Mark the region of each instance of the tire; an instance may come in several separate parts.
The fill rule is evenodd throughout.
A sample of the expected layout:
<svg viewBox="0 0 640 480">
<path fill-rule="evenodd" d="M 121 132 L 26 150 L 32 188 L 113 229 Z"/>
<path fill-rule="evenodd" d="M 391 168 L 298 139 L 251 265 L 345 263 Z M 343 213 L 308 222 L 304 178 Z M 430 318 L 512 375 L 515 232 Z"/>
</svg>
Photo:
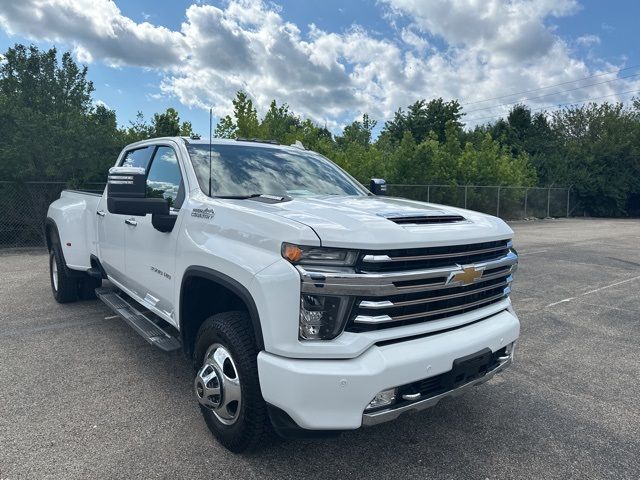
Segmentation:
<svg viewBox="0 0 640 480">
<path fill-rule="evenodd" d="M 53 244 L 50 253 L 49 265 L 50 267 L 50 281 L 54 299 L 59 303 L 69 303 L 77 300 L 78 296 L 78 285 L 77 278 L 74 278 L 69 275 L 58 244 Z"/>
<path fill-rule="evenodd" d="M 249 316 L 246 312 L 234 311 L 213 315 L 201 325 L 196 339 L 193 358 L 195 371 L 194 390 L 206 423 L 217 440 L 230 451 L 237 453 L 253 450 L 262 445 L 264 438 L 269 432 L 268 416 L 265 402 L 261 393 L 258 376 L 257 361 L 257 348 Z M 221 391 L 220 395 L 206 395 L 216 391 Z M 238 398 L 234 405 L 232 398 Z"/>
</svg>

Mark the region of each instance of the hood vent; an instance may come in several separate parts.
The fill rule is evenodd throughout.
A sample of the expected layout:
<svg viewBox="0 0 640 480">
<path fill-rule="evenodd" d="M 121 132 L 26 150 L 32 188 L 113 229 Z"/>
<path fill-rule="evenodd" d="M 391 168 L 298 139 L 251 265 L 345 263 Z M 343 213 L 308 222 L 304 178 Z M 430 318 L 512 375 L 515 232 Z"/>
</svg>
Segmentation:
<svg viewBox="0 0 640 480">
<path fill-rule="evenodd" d="M 443 211 L 436 210 L 432 211 L 426 212 L 397 213 L 381 214 L 379 215 L 399 225 L 418 225 L 435 224 L 450 223 L 463 221 L 466 219 L 459 215 L 447 213 Z"/>
</svg>

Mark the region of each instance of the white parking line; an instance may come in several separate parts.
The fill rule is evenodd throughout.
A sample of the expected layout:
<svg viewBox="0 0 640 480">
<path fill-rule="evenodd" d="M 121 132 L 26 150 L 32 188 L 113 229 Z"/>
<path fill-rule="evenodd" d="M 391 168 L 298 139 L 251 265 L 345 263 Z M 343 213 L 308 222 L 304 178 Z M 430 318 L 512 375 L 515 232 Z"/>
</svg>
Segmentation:
<svg viewBox="0 0 640 480">
<path fill-rule="evenodd" d="M 103 318 L 106 320 L 114 319 L 116 318 L 120 318 L 120 316 L 118 315 L 112 315 L 114 316 L 110 316 Z"/>
<path fill-rule="evenodd" d="M 626 283 L 636 280 L 640 279 L 640 275 L 635 277 L 621 281 L 608 285 L 595 289 L 588 291 L 574 297 L 570 297 L 547 305 L 546 307 L 551 307 L 559 304 L 568 302 L 587 295 L 609 288 Z"/>
<path fill-rule="evenodd" d="M 534 254 L 543 253 L 547 252 L 549 250 L 540 250 L 538 251 L 526 252 L 518 253 L 519 256 L 530 255 Z"/>
</svg>

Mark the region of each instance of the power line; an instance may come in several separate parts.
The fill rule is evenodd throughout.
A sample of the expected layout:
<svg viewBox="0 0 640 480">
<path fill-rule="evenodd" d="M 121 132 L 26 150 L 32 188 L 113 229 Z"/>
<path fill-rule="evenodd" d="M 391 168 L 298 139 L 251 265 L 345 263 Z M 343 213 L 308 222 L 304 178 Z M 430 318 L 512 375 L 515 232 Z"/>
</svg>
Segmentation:
<svg viewBox="0 0 640 480">
<path fill-rule="evenodd" d="M 485 102 L 493 100 L 497 100 L 523 94 L 530 93 L 550 88 L 557 86 L 561 86 L 581 81 L 599 77 L 613 74 L 632 69 L 640 67 L 640 65 L 635 65 L 620 69 L 598 74 L 596 74 L 574 80 L 548 85 L 543 87 L 539 87 L 534 89 L 517 92 L 496 97 L 489 98 L 465 103 L 461 104 L 463 106 L 476 104 Z"/>
<path fill-rule="evenodd" d="M 622 92 L 596 97 L 589 98 L 578 102 L 570 102 L 562 104 L 554 104 L 534 109 L 530 109 L 530 112 L 535 112 L 549 109 L 553 108 L 555 110 L 566 106 L 573 105 L 581 105 L 592 101 L 610 97 L 614 96 L 630 94 L 636 94 L 640 93 L 640 90 Z M 482 117 L 478 118 L 466 119 L 464 123 L 476 122 L 487 119 L 494 119 L 501 118 L 503 115 L 494 115 L 490 116 Z"/>
<path fill-rule="evenodd" d="M 605 81 L 593 83 L 582 86 L 541 95 L 534 97 L 524 98 L 517 101 L 506 103 L 501 104 L 493 106 L 479 108 L 465 113 L 471 113 L 498 108 L 504 106 L 514 105 L 522 102 L 527 101 L 534 100 L 550 96 L 557 95 L 578 90 L 592 86 L 602 85 L 616 81 L 632 78 L 640 76 L 640 73 L 630 75 L 621 77 Z"/>
</svg>

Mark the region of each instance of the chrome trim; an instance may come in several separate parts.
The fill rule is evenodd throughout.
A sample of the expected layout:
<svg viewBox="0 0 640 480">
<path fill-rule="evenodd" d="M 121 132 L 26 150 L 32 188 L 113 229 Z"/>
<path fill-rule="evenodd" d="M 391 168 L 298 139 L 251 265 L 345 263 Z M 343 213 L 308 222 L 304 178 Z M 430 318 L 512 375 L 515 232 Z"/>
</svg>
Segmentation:
<svg viewBox="0 0 640 480">
<path fill-rule="evenodd" d="M 198 372 L 194 381 L 194 388 L 198 402 L 213 413 L 222 424 L 233 425 L 239 418 L 242 404 L 242 393 L 239 373 L 234 360 L 227 348 L 219 343 L 215 343 L 207 349 L 202 366 Z"/>
<path fill-rule="evenodd" d="M 379 309 L 390 308 L 401 305 L 388 300 L 378 301 L 370 301 L 364 300 L 358 303 L 358 308 L 375 309 Z"/>
<path fill-rule="evenodd" d="M 465 252 L 450 253 L 444 254 L 409 256 L 404 256 L 392 257 L 386 254 L 382 255 L 368 254 L 363 257 L 363 261 L 368 263 L 383 262 L 415 261 L 422 260 L 451 258 L 488 253 L 495 252 L 511 248 L 513 245 L 513 241 L 508 241 L 507 244 L 502 246 Z"/>
<path fill-rule="evenodd" d="M 111 174 L 113 175 L 108 175 L 108 180 L 132 180 L 135 178 L 131 175 L 127 175 Z"/>
<path fill-rule="evenodd" d="M 457 298 L 498 288 L 508 286 L 512 281 L 513 276 L 509 275 L 504 282 L 491 285 L 487 287 L 480 288 L 454 294 L 435 296 L 437 297 L 430 297 L 398 302 L 393 302 L 388 300 L 378 301 L 362 301 L 358 304 L 358 308 L 367 309 L 381 309 L 416 305 L 454 298 Z"/>
<path fill-rule="evenodd" d="M 385 254 L 381 255 L 374 255 L 368 254 L 363 257 L 363 261 L 368 262 L 381 262 L 394 261 L 391 257 Z"/>
<path fill-rule="evenodd" d="M 503 361 L 495 368 L 479 378 L 447 392 L 419 401 L 410 404 L 369 413 L 363 413 L 362 422 L 362 426 L 371 426 L 395 419 L 406 412 L 413 411 L 419 411 L 434 406 L 444 398 L 457 396 L 468 390 L 472 387 L 486 382 L 491 379 L 494 375 L 506 369 L 513 361 L 512 353 L 507 360 Z"/>
<path fill-rule="evenodd" d="M 373 316 L 361 315 L 355 316 L 354 323 L 369 324 L 375 324 L 393 322 L 397 322 L 433 316 L 444 313 L 449 313 L 468 308 L 482 305 L 508 296 L 511 291 L 510 287 L 506 287 L 501 294 L 489 297 L 473 302 L 447 308 L 391 317 L 392 316 L 386 315 Z"/>
<path fill-rule="evenodd" d="M 302 282 L 301 288 L 303 293 L 355 295 L 366 296 L 387 296 L 401 293 L 418 292 L 437 289 L 444 289 L 463 285 L 462 281 L 455 281 L 445 284 L 450 275 L 463 272 L 463 267 L 473 266 L 477 269 L 490 270 L 502 267 L 511 267 L 506 271 L 488 275 L 484 274 L 472 283 L 479 283 L 514 273 L 518 258 L 514 251 L 509 251 L 507 254 L 497 259 L 466 265 L 454 265 L 447 267 L 397 272 L 373 273 L 329 272 L 307 271 L 301 265 L 297 266 Z M 435 278 L 442 278 L 442 282 L 423 285 L 398 286 L 394 283 Z"/>
<path fill-rule="evenodd" d="M 402 395 L 402 399 L 404 400 L 411 401 L 417 400 L 423 395 L 420 393 L 416 393 L 414 394 L 406 394 Z"/>
</svg>

